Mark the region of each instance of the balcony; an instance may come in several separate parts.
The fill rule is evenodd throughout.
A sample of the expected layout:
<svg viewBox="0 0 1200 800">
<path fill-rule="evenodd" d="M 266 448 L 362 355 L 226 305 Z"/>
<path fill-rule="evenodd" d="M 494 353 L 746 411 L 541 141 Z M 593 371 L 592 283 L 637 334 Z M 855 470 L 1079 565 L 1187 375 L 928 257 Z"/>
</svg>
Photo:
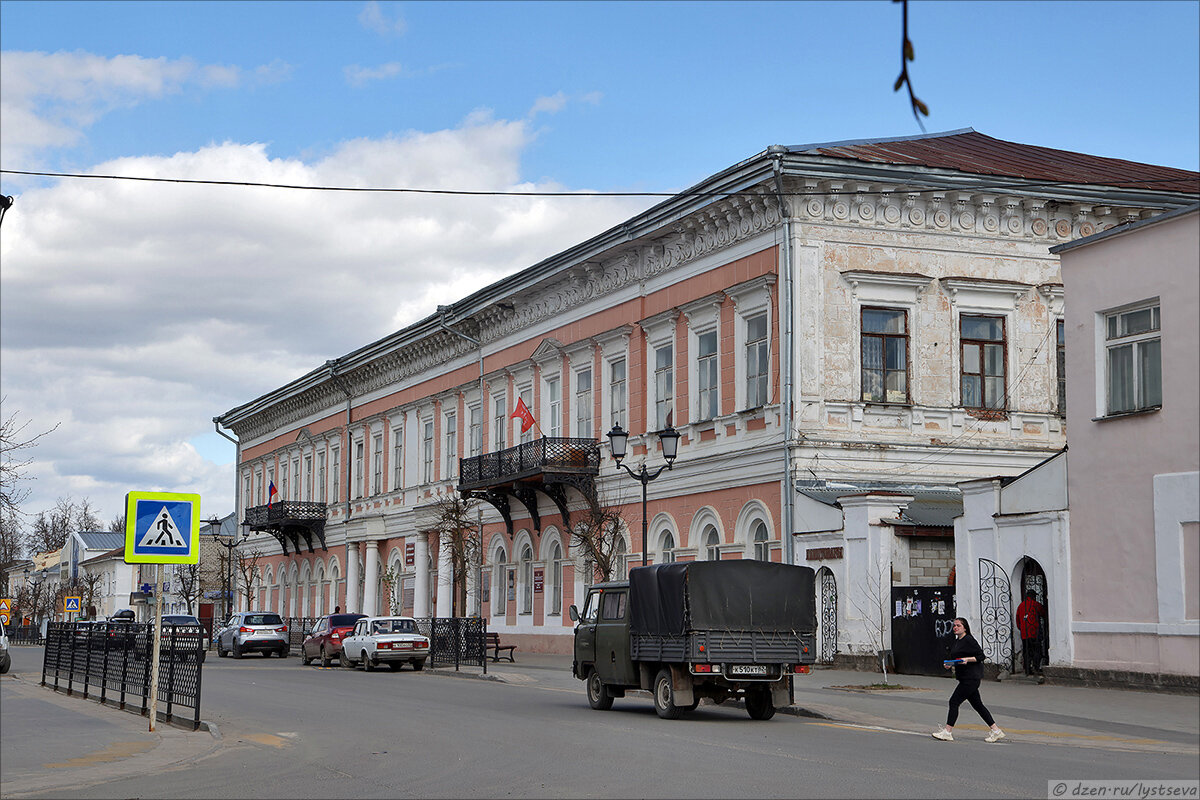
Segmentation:
<svg viewBox="0 0 1200 800">
<path fill-rule="evenodd" d="M 574 487 L 594 508 L 597 503 L 594 481 L 599 472 L 600 457 L 599 442 L 591 439 L 555 437 L 542 438 L 498 451 L 460 460 L 460 482 L 457 488 L 463 498 L 475 498 L 488 502 L 498 510 L 504 519 L 510 534 L 513 530 L 509 497 L 516 498 L 529 512 L 535 529 L 540 532 L 541 525 L 536 492 L 542 492 L 554 503 L 562 517 L 564 526 L 570 526 L 565 489 Z"/>
<path fill-rule="evenodd" d="M 283 501 L 267 505 L 253 507 L 246 509 L 244 524 L 248 525 L 251 531 L 269 533 L 280 542 L 284 555 L 289 555 L 289 543 L 293 553 L 300 553 L 302 542 L 310 553 L 315 552 L 313 541 L 315 536 L 322 549 L 327 550 L 324 534 L 326 518 L 326 504 L 311 502 L 291 502 Z"/>
</svg>

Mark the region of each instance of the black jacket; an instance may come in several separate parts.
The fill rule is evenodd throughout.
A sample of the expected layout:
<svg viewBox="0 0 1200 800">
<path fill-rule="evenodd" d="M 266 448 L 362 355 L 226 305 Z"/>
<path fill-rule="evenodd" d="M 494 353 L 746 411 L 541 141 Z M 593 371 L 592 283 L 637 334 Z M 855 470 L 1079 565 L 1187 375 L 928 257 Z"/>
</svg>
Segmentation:
<svg viewBox="0 0 1200 800">
<path fill-rule="evenodd" d="M 971 634 L 966 634 L 960 639 L 955 639 L 950 648 L 948 659 L 954 659 L 968 657 L 973 657 L 977 660 L 973 663 L 955 665 L 955 677 L 960 681 L 967 681 L 980 682 L 983 677 L 983 662 L 986 658 L 984 651 Z"/>
</svg>

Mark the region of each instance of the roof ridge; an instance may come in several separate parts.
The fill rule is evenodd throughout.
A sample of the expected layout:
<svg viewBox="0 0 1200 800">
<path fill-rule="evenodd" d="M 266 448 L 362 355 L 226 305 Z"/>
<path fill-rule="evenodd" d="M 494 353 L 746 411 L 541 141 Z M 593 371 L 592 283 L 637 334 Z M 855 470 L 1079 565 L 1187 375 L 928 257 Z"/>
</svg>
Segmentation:
<svg viewBox="0 0 1200 800">
<path fill-rule="evenodd" d="M 946 131 L 895 137 L 890 137 L 855 139 L 790 146 L 785 146 L 788 152 L 804 152 L 823 148 L 844 147 L 868 144 L 876 144 L 938 138 L 975 133 L 980 133 L 969 127 Z"/>
</svg>

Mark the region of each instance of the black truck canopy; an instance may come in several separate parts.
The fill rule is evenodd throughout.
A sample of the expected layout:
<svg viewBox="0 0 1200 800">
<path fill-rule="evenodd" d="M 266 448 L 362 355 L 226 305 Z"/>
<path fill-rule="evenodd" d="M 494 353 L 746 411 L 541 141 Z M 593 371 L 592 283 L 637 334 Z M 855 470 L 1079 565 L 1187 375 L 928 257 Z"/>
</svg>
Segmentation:
<svg viewBox="0 0 1200 800">
<path fill-rule="evenodd" d="M 750 560 L 680 562 L 639 567 L 629 570 L 631 625 L 632 632 L 660 635 L 680 635 L 688 631 L 708 629 L 811 632 L 816 628 L 814 574 L 812 568 Z"/>
</svg>

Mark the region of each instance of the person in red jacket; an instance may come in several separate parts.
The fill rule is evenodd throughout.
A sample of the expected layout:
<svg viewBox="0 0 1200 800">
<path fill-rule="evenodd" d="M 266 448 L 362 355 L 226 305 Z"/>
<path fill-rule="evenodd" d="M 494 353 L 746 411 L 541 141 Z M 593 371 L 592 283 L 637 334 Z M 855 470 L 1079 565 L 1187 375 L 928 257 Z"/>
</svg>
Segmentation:
<svg viewBox="0 0 1200 800">
<path fill-rule="evenodd" d="M 1023 660 L 1024 675 L 1042 674 L 1041 624 L 1044 613 L 1042 604 L 1037 601 L 1034 590 L 1030 589 L 1026 593 L 1025 599 L 1019 604 L 1016 615 L 1016 623 L 1022 640 Z"/>
</svg>

